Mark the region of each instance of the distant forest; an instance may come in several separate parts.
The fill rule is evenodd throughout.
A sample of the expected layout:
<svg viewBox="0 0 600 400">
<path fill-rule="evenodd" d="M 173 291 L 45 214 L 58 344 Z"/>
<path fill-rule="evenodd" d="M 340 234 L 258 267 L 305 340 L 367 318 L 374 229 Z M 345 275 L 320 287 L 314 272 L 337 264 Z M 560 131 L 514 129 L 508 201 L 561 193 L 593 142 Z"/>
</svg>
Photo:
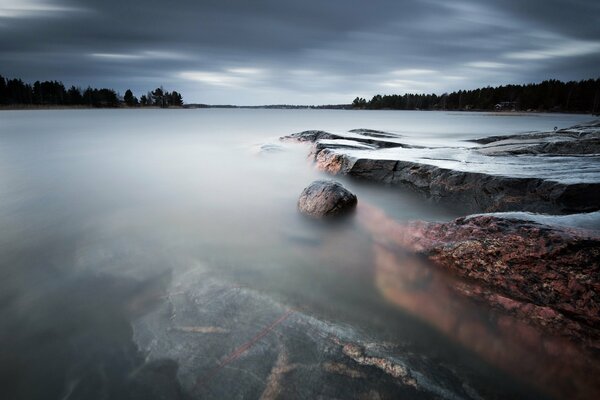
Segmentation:
<svg viewBox="0 0 600 400">
<path fill-rule="evenodd" d="M 89 88 L 84 89 L 74 86 L 66 89 L 62 82 L 56 81 L 37 81 L 32 84 L 25 83 L 20 79 L 7 79 L 0 75 L 0 106 L 76 106 L 99 107 L 118 107 L 122 106 L 133 107 L 139 107 L 156 106 L 165 108 L 171 106 L 183 106 L 182 95 L 175 91 L 169 92 L 160 87 L 143 95 L 139 99 L 128 89 L 122 97 L 113 89 L 103 88 Z"/>
<path fill-rule="evenodd" d="M 352 104 L 353 108 L 364 109 L 434 110 L 497 110 L 569 112 L 582 112 L 596 114 L 600 112 L 600 79 L 589 79 L 589 80 L 562 82 L 558 80 L 547 80 L 537 84 L 517 85 L 511 85 L 481 88 L 473 90 L 464 90 L 440 95 L 430 94 L 375 95 L 369 102 L 363 98 L 357 97 Z"/>
</svg>

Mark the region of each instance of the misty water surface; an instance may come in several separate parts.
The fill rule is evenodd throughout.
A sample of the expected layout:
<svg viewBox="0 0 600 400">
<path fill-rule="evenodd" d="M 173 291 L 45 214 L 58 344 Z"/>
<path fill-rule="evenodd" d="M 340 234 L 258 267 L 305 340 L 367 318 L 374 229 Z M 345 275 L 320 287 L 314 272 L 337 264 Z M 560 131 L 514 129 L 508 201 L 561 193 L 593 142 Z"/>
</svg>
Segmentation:
<svg viewBox="0 0 600 400">
<path fill-rule="evenodd" d="M 284 110 L 91 110 L 3 111 L 0 115 L 0 315 L 2 319 L 1 388 L 9 398 L 68 398 L 89 378 L 96 395 L 104 383 L 93 381 L 99 358 L 111 366 L 106 382 L 119 381 L 144 359 L 132 339 L 130 324 L 161 303 L 160 297 L 145 294 L 164 291 L 180 272 L 202 266 L 214 279 L 255 289 L 277 301 L 320 319 L 349 326 L 379 339 L 409 343 L 415 352 L 430 352 L 459 368 L 481 368 L 478 374 L 500 386 L 509 379 L 439 332 L 425 319 L 387 303 L 365 273 L 372 263 L 370 238 L 351 219 L 333 225 L 310 222 L 296 213 L 296 197 L 312 180 L 324 177 L 309 163 L 306 146 L 278 142 L 277 137 L 307 129 L 342 131 L 358 128 L 378 129 L 405 135 L 415 142 L 439 145 L 460 145 L 464 139 L 569 126 L 590 119 L 581 115 L 542 115 L 508 116 L 471 113 Z M 399 221 L 418 219 L 444 221 L 461 215 L 459 210 L 435 206 L 406 191 L 340 179 L 358 195 L 359 201 L 375 205 Z M 103 357 L 118 347 L 127 356 Z M 437 293 L 428 293 L 434 303 Z"/>
</svg>

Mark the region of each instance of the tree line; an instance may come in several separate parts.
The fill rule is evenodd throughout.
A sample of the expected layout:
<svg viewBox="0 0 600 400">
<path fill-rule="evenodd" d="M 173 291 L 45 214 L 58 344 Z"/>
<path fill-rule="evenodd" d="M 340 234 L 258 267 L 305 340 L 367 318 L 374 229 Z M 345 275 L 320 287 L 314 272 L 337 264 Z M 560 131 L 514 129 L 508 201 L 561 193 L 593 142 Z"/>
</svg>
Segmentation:
<svg viewBox="0 0 600 400">
<path fill-rule="evenodd" d="M 600 79 L 590 79 L 586 80 L 564 82 L 557 80 L 547 80 L 537 84 L 513 85 L 480 88 L 472 90 L 461 90 L 440 95 L 428 94 L 376 95 L 370 100 L 358 97 L 352 103 L 353 108 L 364 109 L 434 110 L 509 110 L 567 112 L 582 112 L 596 114 L 600 112 Z"/>
<path fill-rule="evenodd" d="M 182 95 L 175 91 L 169 92 L 164 90 L 162 86 L 141 96 L 139 100 L 129 88 L 122 97 L 115 90 L 107 88 L 95 88 L 89 87 L 85 89 L 73 86 L 67 89 L 61 81 L 37 81 L 32 84 L 26 83 L 19 79 L 8 79 L 0 75 L 0 104 L 5 106 L 14 105 L 70 106 L 107 107 L 118 107 L 122 106 L 133 107 L 141 107 L 156 106 L 165 108 L 171 106 L 183 106 L 183 100 Z"/>
</svg>

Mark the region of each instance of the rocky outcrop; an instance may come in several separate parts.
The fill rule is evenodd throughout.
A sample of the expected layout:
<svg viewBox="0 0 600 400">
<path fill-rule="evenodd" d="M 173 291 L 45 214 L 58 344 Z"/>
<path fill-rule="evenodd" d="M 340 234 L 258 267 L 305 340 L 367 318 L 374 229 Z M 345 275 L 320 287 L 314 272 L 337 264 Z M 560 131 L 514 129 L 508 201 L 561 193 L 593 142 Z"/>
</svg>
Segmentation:
<svg viewBox="0 0 600 400">
<path fill-rule="evenodd" d="M 570 128 L 547 132 L 534 132 L 514 135 L 496 136 L 472 140 L 474 142 L 484 145 L 476 150 L 483 154 L 492 156 L 515 155 L 585 155 L 600 154 L 600 121 L 593 122 L 574 126 Z"/>
<path fill-rule="evenodd" d="M 350 140 L 359 143 L 370 145 L 377 149 L 383 148 L 406 147 L 413 147 L 396 141 L 390 140 L 399 138 L 399 136 L 383 132 L 363 129 L 355 130 L 349 132 L 357 134 L 355 135 L 343 135 L 330 133 L 325 131 L 315 130 L 304 131 L 285 136 L 280 139 L 287 141 L 292 141 L 316 143 L 325 140 Z M 337 143 L 334 142 L 322 147 L 337 148 Z"/>
<path fill-rule="evenodd" d="M 499 368 L 535 384 L 556 398 L 595 399 L 600 391 L 600 385 L 595 377 L 600 371 L 599 355 L 600 339 L 598 288 L 600 233 L 591 231 L 561 228 L 525 221 L 480 215 L 443 223 L 414 222 L 399 223 L 386 216 L 384 211 L 362 202 L 357 209 L 358 221 L 372 237 L 373 267 L 375 284 L 382 296 L 391 303 L 414 315 Z"/>
<path fill-rule="evenodd" d="M 502 143 L 493 142 L 489 145 L 483 147 L 477 150 L 483 154 L 496 156 L 505 155 L 564 155 L 587 155 L 600 154 L 600 138 L 592 138 L 588 139 L 570 140 L 548 141 L 502 141 Z"/>
<path fill-rule="evenodd" d="M 369 136 L 377 138 L 398 138 L 402 136 L 397 134 L 382 131 L 378 130 L 359 128 L 361 129 L 353 129 L 348 132 L 359 134 L 365 136 Z"/>
<path fill-rule="evenodd" d="M 469 213 L 505 211 L 525 211 L 555 213 L 562 214 L 595 211 L 600 209 L 600 183 L 581 183 L 569 184 L 536 178 L 511 177 L 454 170 L 408 161 L 381 159 L 357 158 L 327 148 L 317 153 L 315 158 L 317 166 L 320 170 L 336 175 L 347 175 L 357 178 L 388 184 L 405 186 L 423 194 L 437 202 L 459 204 L 460 208 Z"/>
<path fill-rule="evenodd" d="M 523 140 L 546 141 L 565 141 L 577 139 L 585 139 L 600 138 L 600 120 L 595 120 L 590 122 L 576 125 L 565 129 L 556 130 L 548 132 L 529 132 L 511 135 L 502 135 L 492 136 L 471 140 L 472 142 L 482 144 L 488 144 L 510 140 Z"/>
<path fill-rule="evenodd" d="M 298 207 L 299 211 L 306 215 L 318 218 L 339 216 L 348 213 L 354 209 L 357 203 L 357 197 L 337 182 L 329 180 L 319 180 L 313 182 L 303 190 L 298 201 Z"/>
<path fill-rule="evenodd" d="M 507 211 L 525 211 L 558 214 L 580 213 L 600 210 L 600 170 L 596 167 L 590 168 L 600 153 L 600 121 L 551 132 L 537 132 L 515 135 L 493 137 L 473 140 L 483 145 L 473 149 L 457 149 L 473 154 L 476 160 L 471 164 L 460 160 L 461 154 L 454 159 L 431 158 L 427 155 L 419 156 L 411 149 L 424 149 L 425 154 L 432 149 L 402 143 L 400 135 L 365 129 L 352 130 L 348 135 L 330 133 L 322 131 L 306 131 L 287 136 L 281 139 L 313 143 L 311 155 L 319 169 L 334 175 L 347 175 L 352 177 L 386 184 L 403 186 L 415 190 L 436 202 L 445 203 L 468 213 Z M 565 164 L 566 160 L 557 161 L 534 159 L 537 154 L 542 157 L 555 156 L 569 156 L 570 164 Z M 506 159 L 517 155 L 531 155 L 533 159 L 513 159 Z M 445 150 L 452 154 L 451 148 Z"/>
<path fill-rule="evenodd" d="M 457 285 L 458 289 L 462 294 L 540 326 L 550 333 L 569 337 L 585 342 L 588 347 L 600 349 L 600 234 L 596 231 L 550 226 L 533 222 L 482 215 L 462 218 L 446 223 L 415 222 L 402 225 L 390 220 L 380 210 L 362 204 L 359 214 L 360 220 L 379 242 L 388 243 L 424 256 L 441 268 L 478 285 Z"/>
<path fill-rule="evenodd" d="M 347 324 L 337 324 L 322 320 L 303 311 L 289 308 L 264 292 L 224 281 L 212 279 L 207 271 L 193 269 L 186 273 L 176 277 L 163 304 L 153 312 L 134 323 L 134 338 L 152 365 L 165 358 L 175 360 L 179 366 L 177 374 L 188 399 L 225 398 L 286 399 L 347 398 L 393 399 L 404 397 L 414 399 L 443 399 L 522 398 L 525 394 L 516 385 L 493 383 L 491 387 L 480 378 L 482 371 L 462 366 L 458 368 L 447 366 L 437 358 L 430 358 L 425 354 L 411 352 L 408 344 L 391 345 L 355 331 Z M 182 331 L 174 328 L 181 326 L 201 326 L 208 321 L 228 332 Z M 167 365 L 163 375 L 170 375 L 174 369 Z"/>
<path fill-rule="evenodd" d="M 311 142 L 313 143 L 319 140 L 326 139 L 344 139 L 344 136 L 338 135 L 323 131 L 319 130 L 309 130 L 296 133 L 282 137 L 282 140 L 294 141 L 303 142 Z"/>
<path fill-rule="evenodd" d="M 527 377 L 553 396 L 585 399 L 598 397 L 600 386 L 595 378 L 599 372 L 600 336 L 600 232 L 563 227 L 510 217 L 476 215 L 443 223 L 415 222 L 402 224 L 391 220 L 380 210 L 361 203 L 358 209 L 358 221 L 373 238 L 373 269 L 375 286 L 384 299 L 425 322 L 505 371 Z M 411 188 L 436 201 L 459 206 L 465 212 L 526 211 L 565 214 L 600 210 L 600 169 L 593 163 L 597 158 L 596 143 L 600 138 L 600 123 L 577 126 L 565 130 L 494 138 L 475 148 L 418 150 L 386 148 L 370 142 L 368 150 L 336 138 L 316 139 L 312 154 L 318 168 L 329 173 Z M 344 348 L 344 353 L 358 363 L 396 372 L 408 387 L 414 375 L 376 357 L 365 356 L 350 346 Z M 333 364 L 329 369 L 348 376 L 355 373 Z M 353 134 L 366 136 L 369 130 L 355 130 Z M 544 169 L 547 163 L 560 166 Z M 399 141 L 384 135 L 381 139 Z"/>
</svg>

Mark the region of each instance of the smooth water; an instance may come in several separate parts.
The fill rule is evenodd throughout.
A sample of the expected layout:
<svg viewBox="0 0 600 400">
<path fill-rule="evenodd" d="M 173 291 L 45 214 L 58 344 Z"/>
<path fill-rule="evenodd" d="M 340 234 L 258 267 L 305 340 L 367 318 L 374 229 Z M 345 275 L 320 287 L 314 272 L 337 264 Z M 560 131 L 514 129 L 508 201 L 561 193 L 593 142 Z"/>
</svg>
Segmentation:
<svg viewBox="0 0 600 400">
<path fill-rule="evenodd" d="M 428 289 L 425 300 L 431 307 L 405 309 L 385 299 L 373 276 L 372 239 L 352 219 L 331 225 L 306 220 L 296 212 L 296 197 L 312 180 L 324 177 L 308 162 L 306 146 L 279 142 L 277 137 L 304 130 L 319 129 L 336 132 L 365 127 L 402 134 L 417 144 L 456 145 L 465 139 L 569 126 L 591 119 L 584 115 L 533 114 L 512 116 L 472 113 L 307 110 L 69 110 L 0 112 L 0 332 L 3 345 L 0 355 L 0 390 L 6 398 L 72 398 L 88 381 L 97 396 L 108 382 L 127 375 L 145 358 L 152 358 L 131 338 L 138 334 L 136 322 L 161 305 L 165 296 L 146 302 L 144 285 L 168 286 L 191 270 L 202 269 L 202 279 L 245 287 L 321 321 L 350 328 L 375 341 L 406 344 L 414 353 L 430 357 L 463 371 L 500 398 L 515 395 L 537 397 L 535 377 L 520 376 L 519 383 L 505 371 L 511 369 L 495 363 L 442 330 L 432 309 L 449 300 L 443 290 Z M 446 221 L 461 214 L 434 205 L 406 191 L 341 179 L 364 202 L 380 208 L 397 221 L 417 220 Z M 100 357 L 116 347 L 131 346 L 139 360 Z M 98 383 L 93 377 L 100 362 L 111 371 Z M 235 344 L 228 343 L 219 352 L 226 355 Z"/>
</svg>

